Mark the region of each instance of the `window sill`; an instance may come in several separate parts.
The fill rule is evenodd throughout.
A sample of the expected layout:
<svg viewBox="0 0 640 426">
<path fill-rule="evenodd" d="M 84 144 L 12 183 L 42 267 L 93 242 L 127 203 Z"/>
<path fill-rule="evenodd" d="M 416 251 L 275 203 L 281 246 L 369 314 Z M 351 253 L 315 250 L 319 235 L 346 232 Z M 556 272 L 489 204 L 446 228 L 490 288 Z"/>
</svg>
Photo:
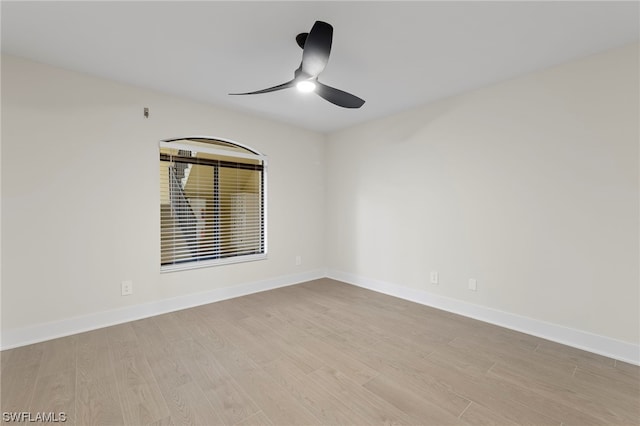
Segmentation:
<svg viewBox="0 0 640 426">
<path fill-rule="evenodd" d="M 267 254 L 252 254 L 254 255 L 237 256 L 220 259 L 216 259 L 200 261 L 188 262 L 177 264 L 161 266 L 160 273 L 166 273 L 189 270 L 223 265 L 249 262 L 267 259 Z"/>
</svg>

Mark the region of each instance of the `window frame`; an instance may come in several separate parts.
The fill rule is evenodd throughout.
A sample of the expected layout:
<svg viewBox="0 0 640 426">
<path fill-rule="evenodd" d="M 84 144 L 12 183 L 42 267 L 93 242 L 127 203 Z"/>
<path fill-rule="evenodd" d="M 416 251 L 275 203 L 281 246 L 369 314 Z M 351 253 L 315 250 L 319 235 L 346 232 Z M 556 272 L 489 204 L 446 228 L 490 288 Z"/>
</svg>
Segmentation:
<svg viewBox="0 0 640 426">
<path fill-rule="evenodd" d="M 172 264 L 163 265 L 161 258 L 159 261 L 161 273 L 189 270 L 215 266 L 264 260 L 268 258 L 268 172 L 268 160 L 267 156 L 252 148 L 234 141 L 225 138 L 206 136 L 190 136 L 161 140 L 158 149 L 166 148 L 200 152 L 227 157 L 235 157 L 241 159 L 259 160 L 262 166 L 261 183 L 261 192 L 262 218 L 261 229 L 263 237 L 262 242 L 262 253 L 232 255 L 213 259 L 185 261 Z M 198 140 L 210 140 L 214 142 L 221 142 L 244 150 L 249 152 L 241 152 L 218 147 L 212 143 L 202 142 Z M 160 237 L 160 254 L 162 251 L 162 241 Z M 161 217 L 159 230 L 163 227 Z M 162 192 L 161 181 L 159 187 Z"/>
</svg>

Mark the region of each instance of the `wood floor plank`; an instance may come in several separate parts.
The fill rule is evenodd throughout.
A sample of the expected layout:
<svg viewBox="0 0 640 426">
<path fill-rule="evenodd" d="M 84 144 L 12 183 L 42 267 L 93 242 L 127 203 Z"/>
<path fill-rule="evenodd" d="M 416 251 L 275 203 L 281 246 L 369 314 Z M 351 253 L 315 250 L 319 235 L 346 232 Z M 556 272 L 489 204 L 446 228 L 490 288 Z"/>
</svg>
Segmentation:
<svg viewBox="0 0 640 426">
<path fill-rule="evenodd" d="M 174 424 L 199 426 L 202 425 L 221 425 L 222 421 L 218 414 L 197 384 L 193 381 L 179 386 L 168 388 L 163 388 L 162 391 L 169 410 L 171 414 L 171 420 Z"/>
<path fill-rule="evenodd" d="M 217 324 L 214 320 L 200 313 L 201 312 L 196 308 L 179 311 L 174 313 L 178 321 L 181 321 L 183 332 L 183 339 L 188 336 L 195 340 L 205 339 L 211 342 L 211 348 L 215 350 L 228 346 L 222 337 L 211 328 L 211 324 Z"/>
<path fill-rule="evenodd" d="M 169 342 L 160 328 L 153 318 L 145 318 L 147 319 L 138 320 L 131 323 L 137 337 L 137 340 L 144 349 L 144 355 L 148 360 L 152 361 L 156 359 L 163 359 L 168 356 L 175 355 L 175 350 L 179 345 L 175 344 L 175 342 Z"/>
<path fill-rule="evenodd" d="M 229 352 L 221 350 L 216 358 L 227 371 L 232 374 L 236 381 L 274 424 L 288 424 L 295 425 L 299 424 L 312 425 L 323 423 L 302 406 L 283 388 L 247 356 L 238 351 Z"/>
<path fill-rule="evenodd" d="M 322 337 L 332 333 L 331 329 L 323 324 L 313 321 L 306 315 L 301 315 L 299 310 L 294 306 L 289 307 L 284 307 L 279 310 L 289 323 L 303 331 L 305 334 L 317 337 Z"/>
<path fill-rule="evenodd" d="M 138 340 L 131 323 L 125 323 L 105 328 L 109 352 L 113 362 L 118 362 L 128 358 L 132 358 L 144 356 L 144 351 L 142 346 Z"/>
<path fill-rule="evenodd" d="M 366 383 L 380 373 L 375 369 L 354 357 L 347 354 L 338 347 L 329 339 L 319 339 L 310 335 L 302 344 L 305 348 L 321 358 L 326 365 L 338 370 L 360 384 Z"/>
<path fill-rule="evenodd" d="M 427 399 L 422 397 L 420 392 L 414 392 L 405 385 L 384 375 L 379 375 L 362 386 L 408 415 L 418 424 L 426 424 L 449 425 L 458 423 L 458 417 L 447 412 L 431 402 Z"/>
<path fill-rule="evenodd" d="M 153 422 L 149 423 L 148 426 L 176 426 L 171 416 L 168 416 Z"/>
<path fill-rule="evenodd" d="M 126 358 L 114 364 L 116 378 L 125 424 L 130 425 L 145 425 L 160 420 L 171 415 L 146 358 L 140 357 Z"/>
<path fill-rule="evenodd" d="M 471 400 L 468 396 L 457 393 L 453 387 L 447 382 L 441 379 L 437 379 L 429 375 L 428 369 L 422 369 L 424 364 L 421 362 L 417 365 L 404 364 L 392 369 L 386 369 L 382 374 L 391 380 L 401 384 L 405 388 L 433 404 L 454 417 L 458 417 Z"/>
<path fill-rule="evenodd" d="M 461 421 L 465 424 L 470 425 L 484 425 L 507 426 L 515 426 L 519 424 L 504 417 L 498 413 L 487 408 L 479 404 L 471 402 L 470 404 L 460 417 Z"/>
<path fill-rule="evenodd" d="M 509 383 L 491 379 L 488 374 L 478 374 L 468 371 L 464 371 L 455 367 L 455 363 L 444 362 L 436 359 L 427 359 L 419 366 L 418 371 L 428 371 L 428 374 L 411 374 L 411 380 L 433 383 L 446 388 L 452 392 L 472 402 L 478 403 L 494 411 L 502 414 L 513 422 L 524 424 L 536 424 L 559 425 L 561 421 L 547 415 L 545 411 L 530 407 L 523 401 L 516 398 L 518 394 L 514 392 L 515 386 Z"/>
<path fill-rule="evenodd" d="M 224 350 L 230 350 L 237 349 L 224 335 L 222 331 L 227 327 L 228 321 L 203 314 L 199 311 L 196 311 L 198 319 L 201 323 L 201 327 L 196 331 L 195 329 L 190 333 L 192 338 L 203 342 L 211 351 Z"/>
<path fill-rule="evenodd" d="M 235 426 L 274 426 L 270 419 L 261 411 L 259 412 L 235 424 Z"/>
<path fill-rule="evenodd" d="M 266 307 L 263 312 L 256 314 L 252 318 L 268 326 L 279 336 L 279 340 L 284 344 L 294 344 L 303 340 L 309 335 L 299 328 L 287 321 L 285 316 L 277 309 L 273 307 Z"/>
<path fill-rule="evenodd" d="M 353 326 L 348 323 L 340 321 L 332 317 L 332 315 L 328 312 L 305 312 L 306 306 L 298 306 L 296 314 L 299 316 L 303 316 L 307 318 L 309 322 L 313 324 L 317 328 L 315 329 L 324 330 L 319 334 L 323 335 L 343 332 L 347 332 L 353 330 Z"/>
<path fill-rule="evenodd" d="M 624 379 L 619 375 L 608 374 L 602 369 L 595 371 L 591 369 L 585 369 L 577 367 L 573 375 L 574 379 L 586 385 L 590 385 L 594 389 L 608 389 L 609 394 L 623 400 L 629 400 L 630 403 L 636 402 L 640 396 L 640 381 L 635 381 Z"/>
<path fill-rule="evenodd" d="M 550 341 L 544 340 L 539 344 L 535 350 L 536 352 L 549 354 L 562 359 L 567 360 L 580 367 L 585 367 L 589 365 L 598 366 L 608 366 L 612 367 L 616 364 L 613 359 L 589 352 Z"/>
<path fill-rule="evenodd" d="M 39 343 L 2 351 L 0 354 L 0 363 L 1 367 L 0 371 L 4 372 L 6 370 L 15 369 L 25 367 L 32 367 L 34 363 L 38 365 L 41 362 L 44 350 L 45 343 Z"/>
<path fill-rule="evenodd" d="M 321 387 L 313 386 L 313 382 L 304 374 L 295 374 L 296 367 L 285 358 L 280 358 L 262 367 L 271 377 L 274 381 L 282 386 L 299 404 L 310 412 L 325 425 L 333 425 L 366 424 L 365 419 L 360 416 L 332 394 Z"/>
<path fill-rule="evenodd" d="M 29 365 L 12 368 L 8 368 L 2 373 L 1 388 L 1 408 L 2 412 L 22 412 L 27 411 L 35 391 L 37 378 L 39 369 L 39 361 Z"/>
<path fill-rule="evenodd" d="M 228 425 L 235 424 L 253 415 L 260 411 L 258 407 L 248 395 L 236 382 L 231 375 L 220 365 L 216 359 L 216 353 L 211 353 L 205 350 L 194 352 L 187 363 L 187 367 L 209 401 L 216 410 L 223 424 Z"/>
<path fill-rule="evenodd" d="M 613 409 L 621 413 L 629 413 L 631 417 L 640 420 L 640 405 L 638 402 L 640 399 L 640 391 L 638 385 L 615 380 L 604 376 L 595 374 L 578 368 L 575 372 L 571 386 L 576 388 L 585 394 L 606 402 Z M 602 389 L 607 389 L 606 394 L 603 394 Z"/>
<path fill-rule="evenodd" d="M 190 334 L 184 323 L 175 313 L 168 313 L 166 314 L 160 315 L 153 317 L 153 321 L 164 336 L 167 341 L 171 343 L 183 340 Z"/>
<path fill-rule="evenodd" d="M 310 351 L 300 344 L 305 339 L 303 338 L 299 341 L 292 339 L 285 342 L 273 328 L 256 318 L 251 317 L 242 320 L 241 322 L 245 329 L 262 339 L 267 339 L 276 352 L 282 357 L 286 357 L 298 367 L 306 373 L 308 373 L 324 365 L 324 363 Z"/>
<path fill-rule="evenodd" d="M 510 383 L 517 387 L 523 387 L 542 396 L 548 401 L 554 401 L 550 404 L 546 404 L 539 408 L 549 411 L 553 408 L 557 415 L 562 410 L 561 421 L 567 424 L 627 424 L 633 419 L 620 413 L 609 403 L 608 397 L 596 398 L 582 392 L 569 381 L 550 381 L 504 364 L 499 363 L 493 367 L 488 375 L 497 377 L 501 383 Z M 530 404 L 535 402 L 535 397 L 526 402 Z M 555 404 L 562 404 L 556 410 Z"/>
<path fill-rule="evenodd" d="M 402 347 L 397 347 L 385 341 L 375 341 L 369 344 L 362 338 L 357 338 L 354 333 L 349 333 L 345 339 L 344 335 L 332 336 L 332 341 L 339 350 L 365 363 L 389 378 L 399 381 L 408 388 L 446 411 L 455 417 L 459 416 L 463 409 L 468 406 L 469 400 L 454 393 L 445 385 L 434 380 L 425 379 L 421 381 L 421 377 L 428 377 L 428 369 L 432 366 L 425 364 L 426 358 L 425 354 L 406 351 Z M 420 368 L 426 365 L 425 369 Z"/>
<path fill-rule="evenodd" d="M 527 371 L 538 376 L 551 378 L 568 378 L 572 376 L 575 370 L 575 364 L 562 359 L 551 359 L 543 354 L 538 353 L 531 349 L 529 345 L 520 345 L 515 341 L 513 347 L 509 346 L 509 341 L 502 336 L 491 336 L 494 338 L 467 337 L 463 339 L 457 338 L 450 342 L 449 345 L 460 350 L 476 354 L 490 360 L 510 365 L 522 370 Z"/>
<path fill-rule="evenodd" d="M 443 345 L 434 350 L 428 357 L 430 359 L 449 363 L 459 370 L 470 372 L 476 374 L 486 374 L 492 366 L 495 365 L 496 361 L 480 354 L 458 349 L 449 345 Z"/>
<path fill-rule="evenodd" d="M 132 322 L 128 322 L 104 328 L 104 329 L 107 334 L 107 338 L 110 343 L 115 342 L 129 341 L 133 341 L 137 340 L 137 336 L 132 326 Z"/>
<path fill-rule="evenodd" d="M 640 381 L 640 366 L 630 364 L 625 362 L 619 361 L 615 361 L 614 368 L 622 373 L 635 380 Z"/>
<path fill-rule="evenodd" d="M 28 411 L 33 414 L 38 413 L 64 413 L 66 419 L 69 424 L 75 424 L 76 382 L 76 372 L 75 368 L 71 368 L 46 375 L 39 374 L 30 406 Z M 55 362 L 60 362 L 66 364 L 61 358 L 56 358 Z"/>
<path fill-rule="evenodd" d="M 110 354 L 107 333 L 105 329 L 101 329 L 83 333 L 78 335 L 76 350 L 76 358 L 77 384 L 82 385 L 90 383 L 95 380 L 107 377 L 115 379 L 115 374 L 112 363 L 112 358 Z"/>
<path fill-rule="evenodd" d="M 323 367 L 308 375 L 309 379 L 319 386 L 330 392 L 342 401 L 346 401 L 353 412 L 357 414 L 365 420 L 366 424 L 383 425 L 409 425 L 415 423 L 410 417 L 399 409 L 353 381 L 339 371 L 328 367 Z"/>
<path fill-rule="evenodd" d="M 303 287 L 307 292 L 306 298 L 313 301 L 318 307 L 318 311 L 322 311 L 327 312 L 331 310 L 342 311 L 348 311 L 352 304 L 347 298 L 347 300 L 337 297 L 331 297 L 332 288 L 327 286 L 325 280 L 316 280 L 311 282 L 301 284 L 295 287 Z"/>
<path fill-rule="evenodd" d="M 76 354 L 77 336 L 69 336 L 44 342 L 43 343 L 43 351 L 39 375 L 44 376 L 50 375 L 64 370 L 75 369 L 76 365 Z"/>
<path fill-rule="evenodd" d="M 161 390 L 177 387 L 193 382 L 193 379 L 182 358 L 168 356 L 163 358 L 155 358 L 152 360 L 148 360 L 149 365 L 157 383 Z"/>
<path fill-rule="evenodd" d="M 210 318 L 227 320 L 232 322 L 238 320 L 245 318 L 249 315 L 240 308 L 234 299 L 230 299 L 206 305 L 197 308 L 199 313 Z"/>
<path fill-rule="evenodd" d="M 498 363 L 485 378 L 486 383 L 492 387 L 502 387 L 508 392 L 510 400 L 517 402 L 528 407 L 553 419 L 559 420 L 564 425 L 594 425 L 601 424 L 601 420 L 569 405 L 551 395 L 535 392 L 528 384 L 526 380 L 506 384 L 498 375 L 492 374 L 494 368 L 499 371 L 500 366 Z"/>
<path fill-rule="evenodd" d="M 0 381 L 0 406 L 3 412 L 22 412 L 27 410 L 31 401 L 34 392 L 38 374 L 44 350 L 44 344 L 40 343 L 3 351 L 0 355 L 0 359 L 2 379 Z"/>
<path fill-rule="evenodd" d="M 236 347 L 241 348 L 243 352 L 247 354 L 253 361 L 259 364 L 265 364 L 275 359 L 279 356 L 272 342 L 258 335 L 254 334 L 241 325 L 240 320 L 235 322 L 226 322 L 223 328 L 219 329 L 221 334 Z"/>
<path fill-rule="evenodd" d="M 124 420 L 117 386 L 115 376 L 109 375 L 100 377 L 78 385 L 76 401 L 77 417 L 76 425 L 120 425 L 124 424 Z"/>
<path fill-rule="evenodd" d="M 625 386 L 633 393 L 637 393 L 640 386 L 640 377 L 637 376 L 637 372 L 630 368 L 626 369 L 624 363 L 618 363 L 614 366 L 606 366 L 600 365 L 596 366 L 591 364 L 584 365 L 576 368 L 576 372 L 583 372 L 602 377 L 606 380 L 609 380 L 613 383 L 619 383 L 623 386 Z M 638 371 L 640 367 L 635 366 Z"/>
</svg>

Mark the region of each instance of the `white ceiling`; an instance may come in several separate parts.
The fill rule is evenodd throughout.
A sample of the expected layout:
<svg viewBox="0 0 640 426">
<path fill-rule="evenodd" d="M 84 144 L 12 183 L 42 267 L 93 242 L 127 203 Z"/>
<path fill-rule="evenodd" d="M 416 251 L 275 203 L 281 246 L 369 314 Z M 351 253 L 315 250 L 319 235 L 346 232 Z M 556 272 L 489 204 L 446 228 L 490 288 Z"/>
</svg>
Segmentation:
<svg viewBox="0 0 640 426">
<path fill-rule="evenodd" d="M 367 2 L 363 1 L 283 2 L 158 2 L 15 2 L 1 1 L 2 52 L 273 119 L 322 132 L 332 131 L 570 60 L 636 41 L 639 37 L 639 2 L 629 2 Z M 302 52 L 295 42 L 297 33 L 309 31 L 315 20 L 324 20 L 334 26 L 333 48 L 328 66 L 320 76 L 322 82 L 353 93 L 367 101 L 360 110 L 341 109 L 312 94 L 302 94 L 293 89 L 261 95 L 234 97 L 227 93 L 261 89 L 290 80 L 301 59 Z"/>
</svg>

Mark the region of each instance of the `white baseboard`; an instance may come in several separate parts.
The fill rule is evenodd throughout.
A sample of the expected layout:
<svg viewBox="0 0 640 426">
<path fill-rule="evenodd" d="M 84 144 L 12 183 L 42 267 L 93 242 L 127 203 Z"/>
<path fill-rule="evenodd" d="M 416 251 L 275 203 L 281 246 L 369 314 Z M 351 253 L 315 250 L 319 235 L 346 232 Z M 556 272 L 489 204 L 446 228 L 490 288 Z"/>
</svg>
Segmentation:
<svg viewBox="0 0 640 426">
<path fill-rule="evenodd" d="M 51 322 L 10 330 L 3 330 L 0 339 L 1 343 L 0 350 L 4 350 L 97 329 L 122 323 L 219 301 L 291 285 L 326 277 L 326 271 L 322 269 L 311 271 L 228 287 L 214 289 L 209 291 L 186 295 L 168 299 L 150 302 L 138 305 Z"/>
<path fill-rule="evenodd" d="M 599 335 L 494 309 L 430 293 L 425 291 L 409 288 L 391 283 L 374 280 L 343 272 L 329 269 L 326 277 L 378 292 L 450 312 L 507 328 L 577 348 L 640 366 L 640 346 Z"/>
<path fill-rule="evenodd" d="M 326 277 L 392 296 L 490 323 L 633 364 L 640 365 L 640 346 L 599 335 L 506 312 L 386 282 L 366 278 L 335 270 L 316 270 L 207 291 L 113 310 L 10 330 L 3 330 L 0 340 L 0 350 L 4 350 L 61 337 L 197 306 Z"/>
</svg>

